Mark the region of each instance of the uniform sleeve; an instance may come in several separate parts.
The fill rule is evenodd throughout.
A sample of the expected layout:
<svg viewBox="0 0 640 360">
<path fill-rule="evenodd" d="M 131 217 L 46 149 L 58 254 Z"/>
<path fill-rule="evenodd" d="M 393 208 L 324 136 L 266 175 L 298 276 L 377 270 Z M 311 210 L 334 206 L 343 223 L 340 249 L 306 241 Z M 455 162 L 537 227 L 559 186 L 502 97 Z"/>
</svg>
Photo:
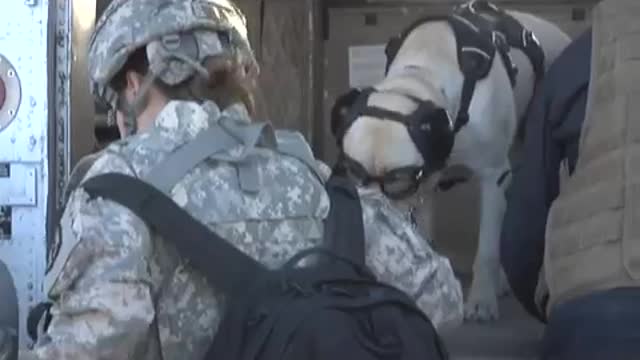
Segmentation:
<svg viewBox="0 0 640 360">
<path fill-rule="evenodd" d="M 367 251 L 366 256 L 367 264 L 380 280 L 397 287 L 412 296 L 415 300 L 419 308 L 427 314 L 436 327 L 444 324 L 455 325 L 461 323 L 463 315 L 463 298 L 461 285 L 455 276 L 449 260 L 434 251 L 428 242 L 416 230 L 386 199 L 381 196 L 373 197 L 361 196 Z"/>
<path fill-rule="evenodd" d="M 150 235 L 145 225 L 127 210 L 114 203 L 100 199 L 90 200 L 87 194 L 80 190 L 72 194 L 61 222 L 62 243 L 72 248 L 66 254 L 61 252 L 55 261 L 63 263 L 58 273 L 53 275 L 48 294 L 53 301 L 52 320 L 47 331 L 32 351 L 21 354 L 21 359 L 61 359 L 75 360 L 104 359 L 119 360 L 145 358 L 147 342 L 154 338 L 151 332 L 155 315 L 149 269 L 151 253 Z"/>
</svg>

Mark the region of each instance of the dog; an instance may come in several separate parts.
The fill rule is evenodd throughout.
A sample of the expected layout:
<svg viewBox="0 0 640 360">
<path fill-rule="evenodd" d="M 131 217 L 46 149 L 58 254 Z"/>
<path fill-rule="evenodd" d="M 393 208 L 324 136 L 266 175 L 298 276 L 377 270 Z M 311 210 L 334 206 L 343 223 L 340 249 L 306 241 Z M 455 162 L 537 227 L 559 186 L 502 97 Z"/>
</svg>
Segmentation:
<svg viewBox="0 0 640 360">
<path fill-rule="evenodd" d="M 507 287 L 499 261 L 499 239 L 506 203 L 504 191 L 508 185 L 511 168 L 509 154 L 519 129 L 519 120 L 525 115 L 537 83 L 541 80 L 544 71 L 570 42 L 570 37 L 554 24 L 531 14 L 515 11 L 502 10 L 485 1 L 472 1 L 457 7 L 447 18 L 435 18 L 416 22 L 402 36 L 391 41 L 387 48 L 395 44 L 388 58 L 387 74 L 381 82 L 369 89 L 353 89 L 337 100 L 332 113 L 331 127 L 342 151 L 338 163 L 363 186 L 378 186 L 399 205 L 415 202 L 416 193 L 422 187 L 438 183 L 447 169 L 462 166 L 470 170 L 480 183 L 480 224 L 477 249 L 473 264 L 473 277 L 465 305 L 466 320 L 489 321 L 499 318 L 498 297 Z M 519 26 L 532 44 L 537 44 L 537 54 L 528 48 L 509 46 L 505 32 L 495 31 L 498 27 L 480 29 L 477 24 L 497 24 L 497 20 Z M 419 229 L 428 234 L 429 229 Z"/>
</svg>

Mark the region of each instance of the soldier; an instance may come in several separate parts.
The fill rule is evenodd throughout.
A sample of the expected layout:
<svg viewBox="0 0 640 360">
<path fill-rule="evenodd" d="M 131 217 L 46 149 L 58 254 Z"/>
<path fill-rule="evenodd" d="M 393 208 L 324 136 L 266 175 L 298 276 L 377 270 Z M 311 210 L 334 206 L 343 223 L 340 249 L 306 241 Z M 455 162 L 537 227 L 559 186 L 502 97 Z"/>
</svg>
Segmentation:
<svg viewBox="0 0 640 360">
<path fill-rule="evenodd" d="M 99 19 L 89 49 L 89 69 L 94 95 L 110 105 L 123 139 L 108 146 L 94 162 L 84 179 L 108 172 L 119 172 L 157 183 L 175 174 L 161 166 L 166 157 L 210 127 L 224 128 L 239 135 L 238 146 L 224 146 L 164 190 L 174 201 L 225 239 L 269 267 L 278 267 L 299 250 L 319 244 L 330 203 L 322 183 L 328 176 L 328 168 L 314 160 L 309 147 L 300 134 L 264 126 L 253 137 L 242 131 L 250 126 L 253 109 L 252 91 L 259 68 L 247 40 L 244 15 L 227 0 L 202 0 L 196 1 L 114 0 Z M 22 354 L 24 359 L 201 359 L 212 341 L 224 307 L 223 295 L 214 289 L 177 254 L 170 241 L 164 241 L 128 210 L 103 198 L 91 199 L 81 188 L 72 192 L 61 220 L 59 234 L 45 282 L 45 291 L 53 302 L 49 327 L 40 335 L 33 350 Z M 436 325 L 460 320 L 462 313 L 462 292 L 448 261 L 434 252 L 380 193 L 371 190 L 361 194 L 366 238 L 367 263 L 380 279 L 407 291 Z M 239 166 L 234 162 L 246 151 L 253 151 L 261 160 Z M 297 157 L 285 155 L 278 150 L 283 146 L 296 150 Z"/>
</svg>

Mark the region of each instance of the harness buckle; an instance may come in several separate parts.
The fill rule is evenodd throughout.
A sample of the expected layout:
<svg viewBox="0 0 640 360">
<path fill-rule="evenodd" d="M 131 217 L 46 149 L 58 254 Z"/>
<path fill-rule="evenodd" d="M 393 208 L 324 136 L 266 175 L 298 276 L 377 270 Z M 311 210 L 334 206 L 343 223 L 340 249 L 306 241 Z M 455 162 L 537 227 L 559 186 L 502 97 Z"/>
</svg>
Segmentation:
<svg viewBox="0 0 640 360">
<path fill-rule="evenodd" d="M 178 49 L 181 45 L 181 39 L 180 35 L 176 34 L 170 34 L 166 35 L 161 38 L 161 42 L 165 49 L 170 51 L 174 51 Z"/>
<path fill-rule="evenodd" d="M 538 46 L 540 45 L 539 41 L 535 35 L 531 30 L 523 29 L 522 36 L 522 40 L 523 46 L 526 50 L 529 46 Z"/>
<path fill-rule="evenodd" d="M 492 42 L 498 49 L 503 50 L 508 46 L 508 42 L 506 36 L 502 33 L 494 29 L 491 33 L 491 40 Z"/>
</svg>

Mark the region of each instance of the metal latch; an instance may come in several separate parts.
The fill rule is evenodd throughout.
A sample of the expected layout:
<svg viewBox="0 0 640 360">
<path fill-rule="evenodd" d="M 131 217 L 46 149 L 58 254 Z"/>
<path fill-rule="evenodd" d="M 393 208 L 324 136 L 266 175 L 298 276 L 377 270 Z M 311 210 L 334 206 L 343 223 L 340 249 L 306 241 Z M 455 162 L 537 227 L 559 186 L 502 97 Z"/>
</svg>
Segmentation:
<svg viewBox="0 0 640 360">
<path fill-rule="evenodd" d="M 9 206 L 0 206 L 0 240 L 10 240 L 12 236 L 12 219 L 11 215 L 12 208 Z"/>
<path fill-rule="evenodd" d="M 0 163 L 0 206 L 36 206 L 36 170 L 34 166 L 20 163 Z"/>
</svg>

